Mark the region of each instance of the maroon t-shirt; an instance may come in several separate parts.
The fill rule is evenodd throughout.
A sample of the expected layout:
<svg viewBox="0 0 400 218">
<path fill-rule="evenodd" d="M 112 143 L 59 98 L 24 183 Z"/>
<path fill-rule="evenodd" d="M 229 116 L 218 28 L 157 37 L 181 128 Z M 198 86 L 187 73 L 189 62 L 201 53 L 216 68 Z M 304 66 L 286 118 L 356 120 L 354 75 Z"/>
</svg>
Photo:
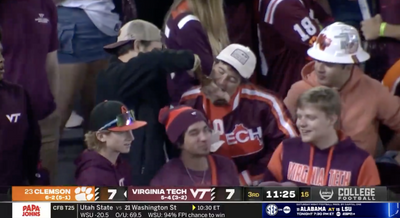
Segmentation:
<svg viewBox="0 0 400 218">
<path fill-rule="evenodd" d="M 57 13 L 55 5 L 52 0 L 2 0 L 0 3 L 0 25 L 3 31 L 3 36 L 2 43 L 4 48 L 3 53 L 5 60 L 5 72 L 4 79 L 21 85 L 27 90 L 32 102 L 35 114 L 39 120 L 44 118 L 54 111 L 55 105 L 48 81 L 46 69 L 46 59 L 49 52 L 56 51 L 58 47 L 57 18 Z"/>
</svg>

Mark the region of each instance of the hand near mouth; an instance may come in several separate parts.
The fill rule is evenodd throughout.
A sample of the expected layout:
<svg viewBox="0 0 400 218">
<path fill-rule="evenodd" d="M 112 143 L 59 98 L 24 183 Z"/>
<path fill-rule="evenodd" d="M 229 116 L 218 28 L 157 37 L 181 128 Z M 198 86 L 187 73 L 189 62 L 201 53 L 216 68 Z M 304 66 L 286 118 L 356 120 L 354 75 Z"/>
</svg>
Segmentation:
<svg viewBox="0 0 400 218">
<path fill-rule="evenodd" d="M 209 77 L 203 74 L 201 67 L 200 66 L 196 69 L 195 74 L 196 78 L 200 81 L 201 86 L 201 90 L 208 99 L 216 105 L 225 105 L 229 103 L 230 98 L 229 94 L 224 91 L 216 85 L 214 81 Z"/>
</svg>

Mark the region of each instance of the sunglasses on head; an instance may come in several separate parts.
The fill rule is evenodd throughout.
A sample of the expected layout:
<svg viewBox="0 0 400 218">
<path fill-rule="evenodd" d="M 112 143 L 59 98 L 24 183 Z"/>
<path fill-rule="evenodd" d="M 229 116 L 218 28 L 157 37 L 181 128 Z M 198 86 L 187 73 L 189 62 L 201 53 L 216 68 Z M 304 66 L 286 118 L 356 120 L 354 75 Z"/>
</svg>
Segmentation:
<svg viewBox="0 0 400 218">
<path fill-rule="evenodd" d="M 130 110 L 126 112 L 117 116 L 116 119 L 113 120 L 106 124 L 97 131 L 99 131 L 108 129 L 114 127 L 121 127 L 129 125 L 135 122 L 135 118 L 134 111 L 132 110 Z"/>
</svg>

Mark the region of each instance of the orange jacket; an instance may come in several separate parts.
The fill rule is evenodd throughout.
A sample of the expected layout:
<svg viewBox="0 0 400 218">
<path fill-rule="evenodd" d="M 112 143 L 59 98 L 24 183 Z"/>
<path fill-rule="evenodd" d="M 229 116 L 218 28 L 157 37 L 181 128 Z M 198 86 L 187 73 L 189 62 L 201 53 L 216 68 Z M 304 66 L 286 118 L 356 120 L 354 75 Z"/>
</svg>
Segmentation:
<svg viewBox="0 0 400 218">
<path fill-rule="evenodd" d="M 341 129 L 345 134 L 350 136 L 358 146 L 364 149 L 374 156 L 376 150 L 378 139 L 378 127 L 381 122 L 396 132 L 400 132 L 400 99 L 389 92 L 387 88 L 383 86 L 377 81 L 364 74 L 359 67 L 355 67 L 349 81 L 345 85 L 340 91 L 342 103 L 342 112 L 340 121 Z M 294 84 L 289 91 L 287 96 L 283 101 L 294 118 L 297 100 L 302 93 L 311 88 L 319 85 L 314 70 L 314 61 L 304 67 L 302 71 L 303 80 Z"/>
</svg>

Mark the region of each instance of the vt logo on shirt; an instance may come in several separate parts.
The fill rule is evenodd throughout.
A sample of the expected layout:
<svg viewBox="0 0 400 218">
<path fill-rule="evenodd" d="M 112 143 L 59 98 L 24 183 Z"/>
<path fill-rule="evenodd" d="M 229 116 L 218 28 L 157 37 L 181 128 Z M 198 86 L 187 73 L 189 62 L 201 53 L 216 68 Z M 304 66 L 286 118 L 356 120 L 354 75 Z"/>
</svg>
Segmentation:
<svg viewBox="0 0 400 218">
<path fill-rule="evenodd" d="M 43 16 L 46 16 L 42 13 L 39 13 L 39 17 L 34 20 L 37 21 L 37 22 L 47 24 L 49 21 L 49 19 Z"/>
<path fill-rule="evenodd" d="M 21 113 L 13 113 L 15 114 L 6 115 L 7 119 L 11 122 L 9 123 L 17 123 L 19 118 L 21 115 Z"/>
<path fill-rule="evenodd" d="M 307 184 L 308 182 L 309 166 L 307 165 L 293 162 L 289 162 L 288 172 L 287 179 L 292 181 Z M 328 179 L 328 186 L 349 186 L 351 181 L 351 171 L 347 171 L 334 169 L 330 169 Z M 318 167 L 313 165 L 312 171 L 312 175 L 310 181 L 310 185 L 319 186 L 326 186 L 325 181 L 325 168 Z"/>
</svg>

